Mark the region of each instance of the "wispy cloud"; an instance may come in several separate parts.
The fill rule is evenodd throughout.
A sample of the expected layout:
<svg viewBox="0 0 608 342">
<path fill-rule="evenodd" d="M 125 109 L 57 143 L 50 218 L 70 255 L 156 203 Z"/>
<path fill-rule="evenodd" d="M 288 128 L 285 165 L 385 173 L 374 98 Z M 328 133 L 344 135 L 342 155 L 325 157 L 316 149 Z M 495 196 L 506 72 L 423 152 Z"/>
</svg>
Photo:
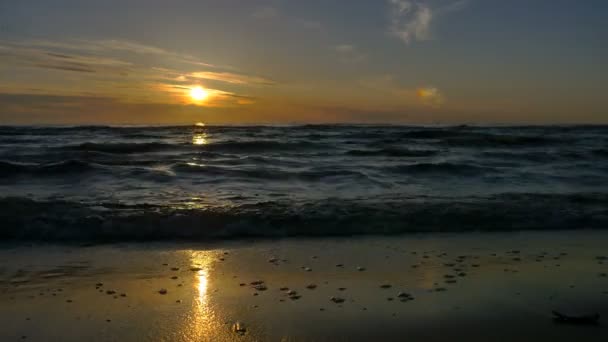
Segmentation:
<svg viewBox="0 0 608 342">
<path fill-rule="evenodd" d="M 431 39 L 431 24 L 437 17 L 443 14 L 464 9 L 469 4 L 470 0 L 463 0 L 453 1 L 431 7 L 429 0 L 388 0 L 390 15 L 390 23 L 389 32 L 401 40 L 407 45 L 414 41 L 425 41 Z"/>
<path fill-rule="evenodd" d="M 439 108 L 446 102 L 446 98 L 439 88 L 432 86 L 422 86 L 418 87 L 412 86 L 405 86 L 399 83 L 392 74 L 385 74 L 361 79 L 359 85 L 369 89 L 374 90 L 398 99 L 410 105 L 418 104 L 426 107 Z"/>
<path fill-rule="evenodd" d="M 83 40 L 76 39 L 65 41 L 36 40 L 13 42 L 8 42 L 8 46 L 33 49 L 45 49 L 53 51 L 62 51 L 95 54 L 93 55 L 106 54 L 110 54 L 114 52 L 123 52 L 141 55 L 156 55 L 182 63 L 206 66 L 211 67 L 217 67 L 217 66 L 200 60 L 193 55 L 168 50 L 160 47 L 130 41 L 110 39 L 102 40 Z"/>
<path fill-rule="evenodd" d="M 324 27 L 322 23 L 317 21 L 301 18 L 284 13 L 281 12 L 277 7 L 271 6 L 256 8 L 250 15 L 254 18 L 263 21 L 280 20 L 285 23 L 294 24 L 299 27 L 309 30 L 322 30 Z"/>
<path fill-rule="evenodd" d="M 350 53 L 354 51 L 355 49 L 356 48 L 352 45 L 348 44 L 341 44 L 343 45 L 338 45 L 334 48 L 337 52 L 346 53 Z"/>
<path fill-rule="evenodd" d="M 339 56 L 343 62 L 354 63 L 361 62 L 367 59 L 367 56 L 358 50 L 357 47 L 351 44 L 341 44 L 333 47 L 333 50 L 338 53 Z"/>
<path fill-rule="evenodd" d="M 207 100 L 198 104 L 199 106 L 210 107 L 221 107 L 238 106 L 254 104 L 256 99 L 251 96 L 243 95 L 232 92 L 217 89 L 205 88 L 205 89 L 208 94 Z M 160 92 L 169 94 L 179 101 L 185 104 L 190 104 L 189 98 L 183 95 L 190 92 L 191 86 L 178 84 L 159 83 L 152 86 Z"/>
<path fill-rule="evenodd" d="M 60 51 L 49 49 L 45 49 L 37 47 L 29 47 L 10 44 L 0 44 L 0 60 L 9 65 L 68 71 L 92 73 L 103 71 L 109 73 L 120 73 L 128 71 L 132 63 L 115 58 L 104 56 L 86 55 L 78 53 Z"/>
<path fill-rule="evenodd" d="M 31 41 L 0 41 L 0 64 L 21 70 L 13 81 L 0 80 L 0 87 L 4 92 L 70 96 L 97 96 L 114 97 L 122 101 L 140 101 L 144 103 L 186 103 L 189 98 L 189 88 L 200 85 L 203 79 L 211 82 L 202 82 L 211 94 L 212 101 L 205 101 L 205 106 L 217 106 L 254 103 L 254 99 L 244 94 L 237 94 L 234 85 L 238 85 L 238 92 L 242 92 L 247 87 L 272 85 L 276 82 L 264 77 L 251 75 L 237 71 L 230 67 L 220 67 L 200 60 L 194 56 L 157 47 L 134 42 L 117 40 L 65 41 L 35 40 Z M 50 78 L 55 79 L 53 83 L 45 82 Z M 51 73 L 59 73 L 64 73 L 59 76 Z"/>
<path fill-rule="evenodd" d="M 434 87 L 423 87 L 417 89 L 416 94 L 423 104 L 432 107 L 436 108 L 440 107 L 444 104 L 445 100 L 444 96 L 438 88 Z"/>
<path fill-rule="evenodd" d="M 306 29 L 315 30 L 321 30 L 325 27 L 320 22 L 316 21 L 300 19 L 297 19 L 296 22 L 302 27 Z"/>
<path fill-rule="evenodd" d="M 246 85 L 273 85 L 276 83 L 273 81 L 262 77 L 239 74 L 227 72 L 219 72 L 203 71 L 201 72 L 194 72 L 187 75 L 187 77 L 199 79 L 203 79 L 212 80 L 235 84 Z"/>
<path fill-rule="evenodd" d="M 279 16 L 280 12 L 277 8 L 268 6 L 269 7 L 264 7 L 256 9 L 252 14 L 252 18 L 253 17 L 257 19 L 266 19 L 275 18 Z"/>
<path fill-rule="evenodd" d="M 430 35 L 430 25 L 433 15 L 430 7 L 425 3 L 406 0 L 389 0 L 390 10 L 390 32 L 407 44 L 414 40 L 423 41 L 429 39 Z"/>
</svg>

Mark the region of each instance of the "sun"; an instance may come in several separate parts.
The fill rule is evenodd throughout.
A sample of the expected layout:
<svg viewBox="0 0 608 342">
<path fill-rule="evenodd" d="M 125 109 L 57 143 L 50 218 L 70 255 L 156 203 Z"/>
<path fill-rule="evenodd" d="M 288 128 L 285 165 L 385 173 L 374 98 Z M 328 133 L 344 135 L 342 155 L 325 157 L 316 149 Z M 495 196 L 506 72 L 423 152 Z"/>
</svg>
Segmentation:
<svg viewBox="0 0 608 342">
<path fill-rule="evenodd" d="M 190 89 L 190 97 L 195 101 L 202 101 L 206 99 L 209 95 L 208 91 L 199 86 Z"/>
</svg>

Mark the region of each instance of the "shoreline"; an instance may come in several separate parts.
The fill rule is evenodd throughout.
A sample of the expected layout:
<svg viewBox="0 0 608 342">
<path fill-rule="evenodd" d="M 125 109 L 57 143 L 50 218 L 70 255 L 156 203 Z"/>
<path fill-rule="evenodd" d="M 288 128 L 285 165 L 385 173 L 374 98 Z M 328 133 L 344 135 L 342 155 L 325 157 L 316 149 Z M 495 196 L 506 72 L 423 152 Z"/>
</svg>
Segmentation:
<svg viewBox="0 0 608 342">
<path fill-rule="evenodd" d="M 0 329 L 0 340 L 26 340 L 101 341 L 112 340 L 231 341 L 282 340 L 292 341 L 401 340 L 536 340 L 569 341 L 573 339 L 600 340 L 608 335 L 604 326 L 572 326 L 553 323 L 551 310 L 577 313 L 598 312 L 604 324 L 608 313 L 608 278 L 601 274 L 608 272 L 608 260 L 604 261 L 608 231 L 579 231 L 430 233 L 402 236 L 358 236 L 351 238 L 300 238 L 182 243 L 169 242 L 104 244 L 87 247 L 68 245 L 22 245 L 0 244 L 0 258 L 7 261 L 0 267 L 0 318 L 5 322 Z M 243 333 L 234 332 L 233 324 L 241 322 Z M 251 282 L 263 281 L 257 289 Z M 414 298 L 403 301 L 405 293 Z"/>
</svg>

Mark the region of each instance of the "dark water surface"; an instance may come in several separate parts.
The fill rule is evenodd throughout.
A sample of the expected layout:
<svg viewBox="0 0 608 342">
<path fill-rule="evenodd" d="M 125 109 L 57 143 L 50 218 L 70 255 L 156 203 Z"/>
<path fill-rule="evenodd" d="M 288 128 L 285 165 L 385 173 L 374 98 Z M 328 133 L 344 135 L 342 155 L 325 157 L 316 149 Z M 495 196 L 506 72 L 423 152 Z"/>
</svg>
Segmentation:
<svg viewBox="0 0 608 342">
<path fill-rule="evenodd" d="M 0 127 L 0 238 L 35 240 L 131 240 L 233 238 L 252 236 L 383 234 L 429 231 L 564 229 L 608 228 L 608 126 L 457 127 L 372 126 L 322 125 L 318 126 L 296 126 L 56 127 Z"/>
</svg>

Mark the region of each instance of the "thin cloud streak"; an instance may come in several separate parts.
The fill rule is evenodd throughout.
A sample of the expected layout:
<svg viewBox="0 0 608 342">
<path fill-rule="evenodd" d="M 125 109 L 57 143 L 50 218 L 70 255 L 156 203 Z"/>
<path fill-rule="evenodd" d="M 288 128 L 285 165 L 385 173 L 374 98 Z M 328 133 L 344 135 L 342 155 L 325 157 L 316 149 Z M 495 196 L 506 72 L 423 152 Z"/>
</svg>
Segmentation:
<svg viewBox="0 0 608 342">
<path fill-rule="evenodd" d="M 22 70 L 24 74 L 50 75 L 49 72 L 63 72 L 60 84 L 37 83 L 33 84 L 27 77 L 13 82 L 11 93 L 30 93 L 67 96 L 71 95 L 96 94 L 114 98 L 118 101 L 184 103 L 189 100 L 189 89 L 199 84 L 201 80 L 215 81 L 225 83 L 228 88 L 232 85 L 243 87 L 275 85 L 275 81 L 259 76 L 254 76 L 236 72 L 227 72 L 228 68 L 217 69 L 214 65 L 202 62 L 190 55 L 176 53 L 160 48 L 132 42 L 113 40 L 101 40 L 82 43 L 75 41 L 37 41 L 10 42 L 0 41 L 0 64 Z M 213 106 L 250 104 L 254 102 L 253 98 L 242 94 L 238 94 L 220 85 L 205 85 L 212 94 L 213 101 L 207 101 L 205 105 Z M 168 68 L 164 65 L 181 65 L 175 61 L 184 62 L 179 69 Z M 160 58 L 150 59 L 140 55 L 153 55 Z M 0 89 L 7 86 L 0 80 Z M 176 88 L 181 93 L 175 97 Z M 166 85 L 159 87 L 159 83 Z"/>
<path fill-rule="evenodd" d="M 359 51 L 355 45 L 349 44 L 341 44 L 334 47 L 333 48 L 338 54 L 340 58 L 343 62 L 350 63 L 358 63 L 366 60 L 367 56 Z"/>
<path fill-rule="evenodd" d="M 278 8 L 271 6 L 257 8 L 250 16 L 256 19 L 262 21 L 269 21 L 281 19 L 288 23 L 295 24 L 300 27 L 309 30 L 313 30 L 320 31 L 324 29 L 323 24 L 317 21 L 300 18 L 287 15 L 282 13 Z"/>
<path fill-rule="evenodd" d="M 196 72 L 188 74 L 187 77 L 198 79 L 203 79 L 219 81 L 227 83 L 243 85 L 273 85 L 276 83 L 274 81 L 267 79 L 261 77 L 251 76 L 226 72 L 218 72 L 204 71 L 202 72 Z"/>
</svg>

